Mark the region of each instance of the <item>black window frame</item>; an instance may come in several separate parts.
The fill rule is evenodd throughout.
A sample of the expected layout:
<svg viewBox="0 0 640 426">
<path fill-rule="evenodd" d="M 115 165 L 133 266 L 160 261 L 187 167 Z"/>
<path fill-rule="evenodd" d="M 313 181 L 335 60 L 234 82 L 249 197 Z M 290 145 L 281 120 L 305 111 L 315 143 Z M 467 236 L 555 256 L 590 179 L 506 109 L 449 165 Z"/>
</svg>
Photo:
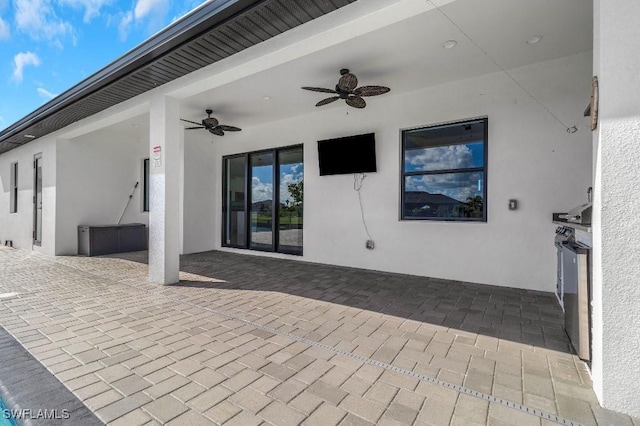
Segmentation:
<svg viewBox="0 0 640 426">
<path fill-rule="evenodd" d="M 402 221 L 424 221 L 447 222 L 461 222 L 484 223 L 488 222 L 488 204 L 487 200 L 488 186 L 488 117 L 479 117 L 470 119 L 458 120 L 449 122 L 406 129 L 401 130 L 400 157 L 400 187 L 399 210 L 399 219 Z M 425 217 L 407 216 L 405 213 L 405 193 L 406 177 L 458 173 L 470 173 L 472 172 L 481 172 L 483 175 L 483 186 L 482 190 L 483 204 L 483 213 L 482 217 L 475 218 L 467 217 Z M 405 171 L 406 135 L 409 133 L 418 131 L 458 125 L 462 126 L 480 122 L 484 125 L 483 140 L 483 166 L 479 167 L 452 169 L 442 169 L 423 171 L 417 171 L 409 172 Z M 445 145 L 451 146 L 456 144 Z"/>
<path fill-rule="evenodd" d="M 143 182 L 142 189 L 142 212 L 148 212 L 150 211 L 149 207 L 150 201 L 149 195 L 150 191 L 150 159 L 146 157 L 143 161 L 143 173 L 142 184 Z"/>
<path fill-rule="evenodd" d="M 304 163 L 304 144 L 296 144 L 281 147 L 259 150 L 236 154 L 228 155 L 222 157 L 222 198 L 221 243 L 222 247 L 234 248 L 257 251 L 295 255 L 302 256 L 304 250 L 302 246 L 299 250 L 290 250 L 281 248 L 279 242 L 279 212 L 275 205 L 280 197 L 280 180 L 279 171 L 280 167 L 279 152 L 296 149 L 301 149 L 303 154 L 303 165 Z M 272 210 L 273 214 L 272 227 L 272 243 L 270 248 L 251 247 L 251 222 L 250 218 L 251 208 L 251 187 L 252 177 L 250 160 L 252 155 L 261 154 L 272 153 L 274 158 L 273 163 L 273 189 Z M 228 205 L 227 200 L 227 160 L 235 158 L 245 158 L 245 183 L 244 202 L 245 212 L 247 212 L 247 220 L 245 220 L 245 237 L 244 245 L 226 243 L 227 238 L 226 213 Z"/>
<path fill-rule="evenodd" d="M 10 186 L 11 184 L 10 191 L 10 214 L 18 213 L 18 173 L 19 169 L 18 162 L 13 162 L 10 166 Z"/>
</svg>

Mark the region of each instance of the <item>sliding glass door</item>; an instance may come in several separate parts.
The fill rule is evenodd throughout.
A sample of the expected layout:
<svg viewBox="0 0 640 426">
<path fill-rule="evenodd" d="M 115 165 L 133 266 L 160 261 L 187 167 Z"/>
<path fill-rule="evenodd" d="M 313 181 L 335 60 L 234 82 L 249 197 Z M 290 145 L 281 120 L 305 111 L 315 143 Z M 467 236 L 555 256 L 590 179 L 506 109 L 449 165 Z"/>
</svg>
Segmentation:
<svg viewBox="0 0 640 426">
<path fill-rule="evenodd" d="M 250 243 L 250 249 L 273 251 L 274 201 L 273 191 L 274 173 L 274 151 L 265 152 L 250 154 L 251 174 L 251 204 L 250 209 L 251 213 L 250 230 L 251 234 Z"/>
<path fill-rule="evenodd" d="M 279 221 L 278 234 L 278 251 L 283 253 L 302 254 L 303 236 L 303 154 L 302 147 L 297 147 L 292 149 L 278 151 L 278 177 L 280 183 L 278 187 L 278 203 L 279 212 L 278 217 Z"/>
<path fill-rule="evenodd" d="M 303 211 L 303 146 L 296 146 L 230 156 L 223 159 L 224 170 L 223 189 L 223 246 L 302 255 Z"/>
<path fill-rule="evenodd" d="M 247 226 L 246 203 L 246 190 L 247 160 L 245 155 L 233 157 L 224 159 L 225 178 L 224 176 L 225 187 L 223 205 L 225 205 L 224 220 L 224 238 L 223 245 L 231 247 L 246 248 L 246 230 Z"/>
</svg>

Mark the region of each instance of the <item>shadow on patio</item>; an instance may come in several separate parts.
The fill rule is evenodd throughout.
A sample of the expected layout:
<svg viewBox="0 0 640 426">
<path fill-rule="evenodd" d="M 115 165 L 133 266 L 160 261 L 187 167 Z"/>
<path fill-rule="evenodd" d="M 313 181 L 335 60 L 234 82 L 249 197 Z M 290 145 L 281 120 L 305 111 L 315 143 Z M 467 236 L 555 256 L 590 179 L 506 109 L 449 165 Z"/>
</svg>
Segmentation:
<svg viewBox="0 0 640 426">
<path fill-rule="evenodd" d="M 253 291 L 277 292 L 346 306 L 497 338 L 566 353 L 573 353 L 563 328 L 563 314 L 552 293 L 548 293 L 367 270 L 215 251 L 181 256 L 181 271 L 221 281 L 216 282 L 182 281 L 172 287 L 188 287 Z M 147 251 L 108 256 L 143 263 L 147 263 Z"/>
</svg>

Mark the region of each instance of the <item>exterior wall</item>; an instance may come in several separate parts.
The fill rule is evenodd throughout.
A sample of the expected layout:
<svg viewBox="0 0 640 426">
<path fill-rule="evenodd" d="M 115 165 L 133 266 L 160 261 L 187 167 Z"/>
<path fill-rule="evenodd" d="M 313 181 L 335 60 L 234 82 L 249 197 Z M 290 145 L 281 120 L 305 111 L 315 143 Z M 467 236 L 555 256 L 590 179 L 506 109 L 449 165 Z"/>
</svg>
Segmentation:
<svg viewBox="0 0 640 426">
<path fill-rule="evenodd" d="M 636 18 L 640 12 L 640 4 L 632 0 L 612 2 L 596 0 L 594 4 L 594 74 L 598 75 L 600 91 L 599 124 L 594 136 L 595 176 L 594 193 L 594 255 L 593 282 L 594 290 L 593 367 L 594 389 L 604 407 L 640 417 L 640 358 L 637 353 L 640 342 L 640 249 L 637 243 L 640 239 L 640 202 L 637 197 L 640 177 L 640 81 L 637 76 L 640 63 L 639 55 L 629 55 L 640 48 L 640 33 Z"/>
<path fill-rule="evenodd" d="M 202 131 L 185 131 L 184 155 L 183 222 L 183 248 L 182 253 L 192 253 L 213 250 L 215 246 L 215 216 L 221 214 L 217 211 L 221 204 L 217 200 L 214 188 L 219 167 L 217 165 L 215 154 L 215 145 L 212 141 L 218 142 L 219 137 L 215 136 L 216 140 L 213 140 L 214 136 Z"/>
<path fill-rule="evenodd" d="M 304 254 L 302 260 L 553 292 L 555 281 L 554 225 L 550 223 L 552 212 L 565 211 L 586 200 L 586 190 L 591 181 L 591 137 L 587 129 L 571 135 L 527 96 L 503 72 L 489 75 L 413 92 L 371 98 L 365 111 L 344 107 L 320 109 L 314 114 L 251 128 L 217 140 L 216 166 L 221 167 L 221 156 L 261 149 L 304 143 L 305 179 L 304 220 Z M 400 129 L 481 116 L 489 116 L 488 167 L 488 223 L 455 223 L 416 221 L 399 221 L 400 175 Z M 558 115 L 573 124 L 580 120 L 589 95 L 591 64 L 590 52 L 513 70 L 513 75 Z M 377 248 L 372 251 L 365 249 L 366 235 L 361 222 L 358 202 L 351 175 L 319 177 L 316 140 L 376 131 L 378 172 L 369 174 L 362 190 L 365 218 Z M 216 212 L 216 247 L 220 247 L 221 214 Z M 221 173 L 216 171 L 216 200 L 221 200 Z M 518 199 L 520 206 L 517 211 L 508 211 L 508 200 L 512 198 Z"/>
<path fill-rule="evenodd" d="M 55 223 L 56 213 L 56 141 L 52 138 L 45 138 L 38 141 L 34 141 L 23 146 L 10 151 L 0 156 L 0 240 L 3 245 L 6 240 L 12 240 L 15 248 L 30 249 L 52 255 L 54 254 L 56 229 Z M 43 210 L 42 243 L 40 247 L 33 245 L 34 207 L 33 203 L 34 189 L 34 155 L 42 152 L 43 170 Z M 12 163 L 18 161 L 18 209 L 17 213 L 10 214 L 10 167 Z"/>
<path fill-rule="evenodd" d="M 57 235 L 55 255 L 77 255 L 77 226 L 84 224 L 99 225 L 117 223 L 136 182 L 140 183 L 122 219 L 122 223 L 148 223 L 148 213 L 142 211 L 143 158 L 148 158 L 148 144 L 146 140 L 139 140 L 134 136 L 103 130 L 73 139 L 58 141 L 58 166 L 57 182 L 59 190 L 57 195 L 58 205 Z"/>
</svg>

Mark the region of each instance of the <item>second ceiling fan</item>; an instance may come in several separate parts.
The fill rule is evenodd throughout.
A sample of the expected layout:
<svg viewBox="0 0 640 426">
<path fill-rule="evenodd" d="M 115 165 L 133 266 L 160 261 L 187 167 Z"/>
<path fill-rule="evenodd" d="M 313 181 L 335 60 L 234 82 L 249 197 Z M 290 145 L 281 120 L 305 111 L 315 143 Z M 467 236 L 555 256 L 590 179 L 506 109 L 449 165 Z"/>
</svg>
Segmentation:
<svg viewBox="0 0 640 426">
<path fill-rule="evenodd" d="M 329 93 L 337 95 L 322 100 L 316 104 L 317 107 L 325 105 L 336 101 L 343 98 L 350 107 L 361 109 L 366 107 L 366 103 L 363 97 L 374 96 L 380 95 L 389 92 L 390 88 L 383 86 L 365 86 L 357 87 L 358 83 L 357 77 L 347 69 L 340 69 L 341 76 L 335 89 L 330 89 L 315 87 L 302 87 L 302 89 L 312 91 L 324 93 Z"/>
<path fill-rule="evenodd" d="M 212 110 L 207 108 L 206 112 L 208 116 L 199 123 L 185 119 L 181 119 L 181 121 L 197 125 L 193 127 L 186 127 L 186 130 L 199 129 L 206 129 L 211 133 L 218 136 L 224 136 L 225 131 L 242 131 L 238 127 L 220 124 L 216 118 L 212 117 L 211 118 Z"/>
</svg>

